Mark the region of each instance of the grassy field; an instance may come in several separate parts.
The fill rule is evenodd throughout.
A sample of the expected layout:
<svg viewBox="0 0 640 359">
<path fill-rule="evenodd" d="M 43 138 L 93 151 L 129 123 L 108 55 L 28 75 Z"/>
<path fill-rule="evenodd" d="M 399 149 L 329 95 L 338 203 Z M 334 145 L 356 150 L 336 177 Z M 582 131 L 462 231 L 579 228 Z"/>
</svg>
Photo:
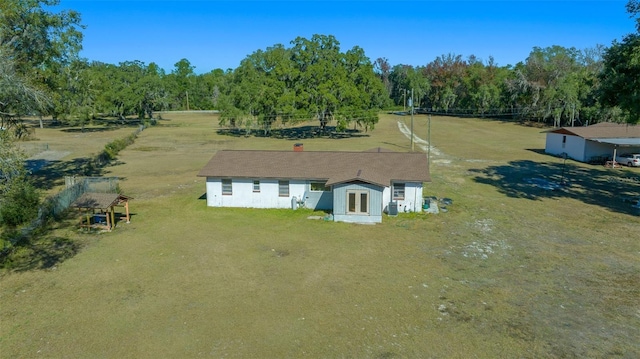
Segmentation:
<svg viewBox="0 0 640 359">
<path fill-rule="evenodd" d="M 219 134 L 214 114 L 165 114 L 159 125 L 145 130 L 133 145 L 121 152 L 115 165 L 104 169 L 104 175 L 123 177 L 120 186 L 132 198 L 133 220 L 110 233 L 81 234 L 69 219 L 50 235 L 86 243 L 77 256 L 46 270 L 5 273 L 0 279 L 0 353 L 6 358 L 115 357 L 148 358 L 166 357 L 263 358 L 632 358 L 640 357 L 640 216 L 624 199 L 640 195 L 640 169 L 605 169 L 543 155 L 544 137 L 540 129 L 500 121 L 435 117 L 431 126 L 433 182 L 426 186 L 425 195 L 452 198 L 448 212 L 435 215 L 409 214 L 383 218 L 383 224 L 370 226 L 309 220 L 310 211 L 207 208 L 203 199 L 204 179 L 195 175 L 218 149 L 291 149 L 294 143 L 303 141 L 305 150 L 364 150 L 378 146 L 400 151 L 410 150 L 410 140 L 400 131 L 410 118 L 383 114 L 377 128 L 364 136 L 341 138 L 270 139 Z M 427 138 L 426 116 L 415 116 L 415 131 L 421 139 Z M 547 190 L 533 185 L 542 181 L 570 183 L 564 190 Z"/>
<path fill-rule="evenodd" d="M 92 156 L 96 155 L 103 150 L 105 145 L 115 139 L 121 139 L 132 133 L 140 125 L 118 126 L 104 123 L 107 121 L 96 121 L 96 124 L 82 128 L 59 126 L 50 126 L 43 128 L 37 127 L 38 122 L 32 119 L 31 125 L 35 127 L 35 139 L 30 141 L 18 142 L 18 145 L 29 158 L 27 164 L 30 169 L 36 171 L 38 186 L 49 194 L 58 192 L 64 184 L 64 176 L 83 176 L 82 169 Z"/>
</svg>

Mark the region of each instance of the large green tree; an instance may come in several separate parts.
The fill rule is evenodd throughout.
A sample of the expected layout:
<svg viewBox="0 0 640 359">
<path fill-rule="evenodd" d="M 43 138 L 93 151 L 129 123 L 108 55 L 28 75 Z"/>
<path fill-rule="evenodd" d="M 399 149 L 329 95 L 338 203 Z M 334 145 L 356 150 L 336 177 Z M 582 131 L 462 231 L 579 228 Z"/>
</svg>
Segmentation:
<svg viewBox="0 0 640 359">
<path fill-rule="evenodd" d="M 581 109 L 578 97 L 580 82 L 577 75 L 580 67 L 579 58 L 579 50 L 572 48 L 565 48 L 558 45 L 546 48 L 534 48 L 526 62 L 525 72 L 529 81 L 539 85 L 541 90 L 538 108 L 541 112 L 543 119 L 553 117 L 554 126 L 560 126 L 562 118 L 566 118 L 569 124 L 575 119 L 575 111 Z"/>
<path fill-rule="evenodd" d="M 621 110 L 625 120 L 630 123 L 640 123 L 640 117 L 640 0 L 630 0 L 627 4 L 626 8 L 630 15 L 636 18 L 637 33 L 626 35 L 620 42 L 614 41 L 612 45 L 606 52 L 604 56 L 603 70 L 600 77 L 601 85 L 600 90 L 602 103 L 613 108 L 618 108 Z"/>
<path fill-rule="evenodd" d="M 174 64 L 174 68 L 170 74 L 165 77 L 164 82 L 166 85 L 170 95 L 171 100 L 170 107 L 175 110 L 190 110 L 193 96 L 193 92 L 189 93 L 192 89 L 195 83 L 196 75 L 194 71 L 195 67 L 185 58 L 184 58 Z"/>
<path fill-rule="evenodd" d="M 306 109 L 318 119 L 322 130 L 333 119 L 336 112 L 340 106 L 338 94 L 347 76 L 346 69 L 342 64 L 342 56 L 339 42 L 334 36 L 320 35 L 313 35 L 311 39 L 299 37 L 292 41 L 291 57 L 296 71 L 296 79 L 297 107 Z"/>
<path fill-rule="evenodd" d="M 424 74 L 429 80 L 431 89 L 429 98 L 431 107 L 440 110 L 448 111 L 462 101 L 466 94 L 463 80 L 468 66 L 467 62 L 463 60 L 461 55 L 447 54 L 438 57 L 424 68 Z"/>
<path fill-rule="evenodd" d="M 640 0 L 629 0 L 626 5 L 626 9 L 629 14 L 633 17 L 635 17 L 637 31 L 640 32 Z"/>
<path fill-rule="evenodd" d="M 61 68 L 60 74 L 50 80 L 50 86 L 55 87 L 59 90 L 50 93 L 53 105 L 49 112 L 54 120 L 68 120 L 75 124 L 83 126 L 95 117 L 96 109 L 96 101 L 102 89 L 99 82 L 95 78 L 90 65 L 84 60 L 78 59 Z"/>
<path fill-rule="evenodd" d="M 266 135 L 269 131 L 271 122 L 275 121 L 269 108 L 271 97 L 268 96 L 264 97 L 260 97 L 260 92 L 267 87 L 270 66 L 265 59 L 265 53 L 271 52 L 270 48 L 265 52 L 259 50 L 242 60 L 240 66 L 232 73 L 229 85 L 220 103 L 220 108 L 222 111 L 219 124 L 236 128 L 245 127 L 248 133 L 257 126 L 258 116 L 263 122 L 261 125 Z"/>
<path fill-rule="evenodd" d="M 342 85 L 343 87 L 339 96 L 340 106 L 336 117 L 338 130 L 344 130 L 350 123 L 356 128 L 373 129 L 378 120 L 377 114 L 377 110 L 387 105 L 389 101 L 388 95 L 383 83 L 374 73 L 373 65 L 362 48 L 356 46 L 344 54 L 344 65 L 346 69 L 346 80 Z"/>
<path fill-rule="evenodd" d="M 19 1 L 0 1 L 0 48 L 4 57 L 11 61 L 15 75 L 19 77 L 21 82 L 50 95 L 69 87 L 61 84 L 67 79 L 65 72 L 66 67 L 78 57 L 82 39 L 82 28 L 80 14 L 72 10 L 52 11 L 53 7 L 60 4 L 60 0 L 21 0 Z M 20 111 L 27 107 L 21 106 L 14 106 L 12 116 L 18 119 L 28 112 Z M 36 109 L 41 113 L 51 111 L 52 107 Z M 33 111 L 34 107 L 28 106 L 29 110 Z"/>
<path fill-rule="evenodd" d="M 11 130 L 19 138 L 23 127 L 20 118 L 23 114 L 41 110 L 49 106 L 49 99 L 44 92 L 30 85 L 23 77 L 19 75 L 15 69 L 14 63 L 5 46 L 0 46 L 0 131 L 6 131 Z"/>
<path fill-rule="evenodd" d="M 365 129 L 372 129 L 377 121 L 377 109 L 381 108 L 388 101 L 382 81 L 375 74 L 372 63 L 365 55 L 361 48 L 355 47 L 345 53 L 340 51 L 339 43 L 333 36 L 315 35 L 310 39 L 299 37 L 291 42 L 292 48 L 286 48 L 282 45 L 275 45 L 264 50 L 259 50 L 245 58 L 233 73 L 220 102 L 222 111 L 221 124 L 239 127 L 243 125 L 247 128 L 259 127 L 267 135 L 276 121 L 286 125 L 313 119 L 318 119 L 320 128 L 324 130 L 331 121 L 336 121 L 337 128 L 341 130 L 352 124 Z"/>
<path fill-rule="evenodd" d="M 32 219 L 37 213 L 40 195 L 33 185 L 26 170 L 23 153 L 14 144 L 15 137 L 20 137 L 23 124 L 14 121 L 16 114 L 25 113 L 42 107 L 47 100 L 43 93 L 31 87 L 19 76 L 15 72 L 11 59 L 4 56 L 0 46 L 0 183 L 0 227 L 7 227 L 12 229 Z M 7 244 L 0 240 L 0 246 L 3 247 Z"/>
<path fill-rule="evenodd" d="M 640 122 L 640 34 L 630 34 L 620 42 L 615 41 L 607 51 L 604 58 L 604 69 L 601 75 L 601 101 L 605 104 L 611 107 L 619 107 L 623 112 L 625 120 L 630 123 L 636 123 Z"/>
<path fill-rule="evenodd" d="M 16 65 L 16 70 L 21 74 L 36 74 L 41 75 L 40 71 L 45 71 L 54 64 L 67 64 L 75 58 L 81 48 L 82 36 L 82 28 L 80 14 L 72 10 L 65 10 L 57 12 L 50 11 L 51 7 L 60 5 L 60 0 L 22 0 L 18 1 L 0 1 L 0 44 L 11 49 L 11 55 Z"/>
<path fill-rule="evenodd" d="M 486 64 L 472 56 L 468 62 L 469 64 L 466 70 L 465 78 L 463 80 L 466 96 L 459 101 L 465 109 L 473 109 L 483 117 L 487 114 L 498 115 L 504 111 L 503 101 L 503 96 L 505 85 L 505 81 L 510 71 L 506 68 L 497 66 L 491 56 Z"/>
<path fill-rule="evenodd" d="M 600 65 L 600 57 L 601 47 L 581 50 L 556 46 L 544 48 L 534 48 L 524 63 L 518 63 L 506 81 L 506 92 L 510 104 L 522 119 L 530 119 L 547 122 L 557 126 L 598 121 L 602 112 L 599 104 L 595 99 L 594 90 Z"/>
<path fill-rule="evenodd" d="M 0 178 L 0 227 L 3 226 L 13 228 L 34 219 L 38 211 L 40 196 L 28 175 L 27 169 L 25 168 L 24 155 L 14 144 L 14 138 L 6 131 L 0 131 Z"/>
<path fill-rule="evenodd" d="M 136 116 L 140 119 L 147 117 L 151 118 L 154 111 L 163 110 L 168 107 L 169 98 L 163 80 L 164 72 L 154 62 L 147 65 L 140 61 L 126 61 L 116 65 L 94 62 L 89 65 L 85 74 L 90 80 L 88 87 L 95 88 L 95 99 L 93 107 L 96 112 L 118 117 L 122 121 L 128 116 Z"/>
<path fill-rule="evenodd" d="M 409 89 L 409 97 L 412 86 L 411 83 L 411 79 L 421 78 L 421 76 L 416 69 L 410 65 L 399 64 L 392 67 L 388 77 L 389 80 L 390 94 L 391 99 L 395 105 L 401 105 L 405 109 L 407 105 L 407 89 Z"/>
</svg>

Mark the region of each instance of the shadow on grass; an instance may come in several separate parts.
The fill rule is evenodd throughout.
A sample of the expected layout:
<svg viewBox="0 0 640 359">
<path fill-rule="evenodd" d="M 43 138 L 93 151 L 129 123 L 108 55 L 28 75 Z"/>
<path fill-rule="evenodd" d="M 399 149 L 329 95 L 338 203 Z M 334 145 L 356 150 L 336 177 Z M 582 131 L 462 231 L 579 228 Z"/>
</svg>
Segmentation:
<svg viewBox="0 0 640 359">
<path fill-rule="evenodd" d="M 92 236 L 104 229 L 80 230 L 78 224 L 86 218 L 84 213 L 79 214 L 71 209 L 63 213 L 58 221 L 49 223 L 45 228 L 40 228 L 29 236 L 18 240 L 13 245 L 6 247 L 0 251 L 0 269 L 8 271 L 20 272 L 34 270 L 50 269 L 63 262 L 75 256 L 88 242 Z M 80 232 L 89 236 L 82 236 L 72 239 L 48 234 L 53 227 Z M 124 213 L 116 212 L 115 217 L 116 224 L 113 230 L 117 231 L 127 224 Z M 11 238 L 19 235 L 16 230 L 5 230 L 0 238 L 1 241 L 12 242 Z M 129 215 L 131 221 L 139 214 L 132 211 Z"/>
<path fill-rule="evenodd" d="M 384 140 L 383 144 L 393 147 L 403 150 L 407 149 L 406 148 L 405 146 L 397 144 L 398 143 L 393 143 L 385 141 Z"/>
<path fill-rule="evenodd" d="M 536 200 L 543 198 L 552 198 L 557 199 L 570 198 L 589 204 L 600 206 L 616 212 L 634 215 L 640 214 L 640 210 L 632 206 L 640 196 L 640 175 L 627 170 L 596 168 L 586 168 L 570 163 L 537 162 L 526 160 L 511 161 L 506 165 L 490 166 L 484 169 L 473 169 L 469 171 L 476 174 L 474 178 L 475 182 L 491 185 L 509 197 Z"/>
<path fill-rule="evenodd" d="M 28 160 L 27 166 L 35 165 L 38 167 L 36 171 L 32 171 L 32 177 L 37 185 L 40 189 L 48 190 L 64 184 L 65 176 L 89 176 L 98 177 L 104 175 L 104 168 L 107 164 L 98 167 L 93 159 L 85 157 L 83 158 L 77 158 L 67 161 L 51 161 L 43 164 L 41 163 L 30 164 Z"/>
<path fill-rule="evenodd" d="M 92 133 L 103 132 L 114 131 L 120 129 L 120 127 L 114 127 L 95 127 L 80 129 L 82 128 L 69 128 L 60 130 L 61 132 L 70 133 Z"/>
<path fill-rule="evenodd" d="M 0 267 L 5 270 L 19 272 L 42 269 L 49 269 L 54 267 L 58 264 L 76 255 L 81 249 L 83 245 L 82 242 L 61 237 L 55 236 L 34 237 L 23 243 L 19 243 L 10 250 L 0 254 Z"/>
<path fill-rule="evenodd" d="M 71 121 L 51 120 L 43 120 L 43 127 L 50 128 L 60 129 L 60 131 L 69 133 L 92 132 L 100 132 L 117 130 L 117 129 L 130 127 L 132 128 L 137 127 L 145 121 L 138 119 L 127 119 L 123 120 L 115 118 L 96 118 L 87 123 L 84 129 L 79 125 Z M 35 120 L 29 120 L 25 121 L 33 127 L 39 127 L 39 121 Z"/>
<path fill-rule="evenodd" d="M 545 150 L 540 148 L 532 149 L 534 148 L 530 148 L 525 150 L 529 151 L 542 155 L 543 155 L 558 158 L 545 152 Z"/>
<path fill-rule="evenodd" d="M 363 137 L 369 137 L 369 135 L 358 130 L 350 129 L 338 132 L 335 127 L 328 126 L 323 130 L 317 126 L 301 126 L 301 127 L 278 129 L 272 129 L 270 134 L 266 134 L 261 130 L 252 130 L 249 134 L 243 129 L 218 129 L 217 134 L 236 137 L 258 137 L 265 138 L 269 137 L 273 138 L 282 139 L 298 140 L 310 138 L 324 138 L 337 139 Z"/>
</svg>

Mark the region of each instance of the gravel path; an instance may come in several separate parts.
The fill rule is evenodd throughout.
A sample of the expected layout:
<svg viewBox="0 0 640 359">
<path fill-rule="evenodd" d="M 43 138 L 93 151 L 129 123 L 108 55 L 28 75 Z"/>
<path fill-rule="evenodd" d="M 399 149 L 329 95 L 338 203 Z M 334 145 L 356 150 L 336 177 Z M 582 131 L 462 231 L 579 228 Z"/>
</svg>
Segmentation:
<svg viewBox="0 0 640 359">
<path fill-rule="evenodd" d="M 429 142 L 419 137 L 414 133 L 413 138 L 415 146 L 416 144 L 420 148 L 425 152 L 429 151 L 428 150 Z M 398 128 L 407 138 L 411 139 L 411 130 L 407 126 L 407 125 L 400 121 L 397 121 Z M 442 155 L 441 151 L 433 146 L 431 146 L 431 154 L 438 156 Z"/>
</svg>

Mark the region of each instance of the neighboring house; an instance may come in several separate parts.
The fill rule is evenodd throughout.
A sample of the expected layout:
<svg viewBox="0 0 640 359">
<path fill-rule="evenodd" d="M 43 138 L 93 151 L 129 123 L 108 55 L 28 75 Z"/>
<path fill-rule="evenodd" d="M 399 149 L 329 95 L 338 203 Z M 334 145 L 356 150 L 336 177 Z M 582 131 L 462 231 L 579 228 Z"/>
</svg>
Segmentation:
<svg viewBox="0 0 640 359">
<path fill-rule="evenodd" d="M 614 157 L 614 151 L 628 153 L 640 153 L 640 126 L 636 125 L 622 124 L 604 122 L 589 126 L 556 128 L 546 131 L 546 138 L 545 153 L 561 156 L 565 153 L 568 158 L 583 162 L 598 162 L 605 158 L 609 159 Z"/>
<path fill-rule="evenodd" d="M 206 189 L 207 205 L 213 207 L 290 208 L 301 206 L 312 209 L 332 211 L 335 221 L 374 223 L 381 222 L 383 211 L 415 212 L 422 211 L 423 182 L 430 182 L 427 159 L 425 153 L 400 153 L 377 149 L 366 152 L 343 152 L 223 150 L 216 153 L 197 176 L 206 177 Z"/>
</svg>

